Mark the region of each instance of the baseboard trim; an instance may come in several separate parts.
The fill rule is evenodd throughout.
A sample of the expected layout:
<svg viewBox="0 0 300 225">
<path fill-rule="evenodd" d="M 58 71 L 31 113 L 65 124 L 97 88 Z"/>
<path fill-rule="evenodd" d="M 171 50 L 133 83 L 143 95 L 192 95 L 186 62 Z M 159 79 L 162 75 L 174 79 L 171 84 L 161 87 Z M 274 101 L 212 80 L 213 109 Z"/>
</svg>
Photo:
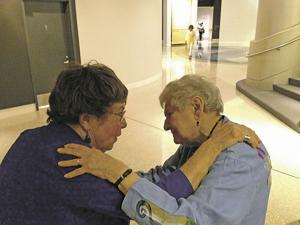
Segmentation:
<svg viewBox="0 0 300 225">
<path fill-rule="evenodd" d="M 4 109 L 0 109 L 0 120 L 3 119 L 13 116 L 20 115 L 25 113 L 32 112 L 36 111 L 36 105 L 34 104 L 29 104 L 27 105 L 23 105 Z M 152 76 L 146 79 L 140 81 L 127 84 L 125 84 L 128 89 L 132 89 L 144 86 L 151 83 L 156 81 L 157 80 L 162 77 L 162 73 L 158 73 L 158 74 Z M 49 107 L 48 102 L 48 98 L 50 93 L 45 93 L 47 94 L 39 95 L 37 96 L 39 109 L 47 108 Z"/>
<path fill-rule="evenodd" d="M 35 104 L 29 104 L 27 105 L 23 105 L 15 107 L 14 107 L 3 109 L 0 110 L 0 120 L 3 119 L 5 119 L 13 116 L 22 115 L 22 114 L 36 111 L 36 107 Z"/>
<path fill-rule="evenodd" d="M 127 84 L 125 84 L 125 85 L 129 90 L 134 88 L 138 88 L 139 87 L 144 86 L 153 82 L 157 80 L 162 77 L 162 73 L 161 73 L 154 75 L 146 79 L 139 81 Z"/>
</svg>

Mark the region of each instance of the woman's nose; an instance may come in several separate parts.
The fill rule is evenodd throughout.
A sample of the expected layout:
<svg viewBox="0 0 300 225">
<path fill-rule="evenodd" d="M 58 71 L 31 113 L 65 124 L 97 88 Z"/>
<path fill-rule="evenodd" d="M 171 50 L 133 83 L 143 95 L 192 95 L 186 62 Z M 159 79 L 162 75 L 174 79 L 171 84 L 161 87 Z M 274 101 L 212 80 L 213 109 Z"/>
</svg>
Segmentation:
<svg viewBox="0 0 300 225">
<path fill-rule="evenodd" d="M 121 127 L 122 129 L 127 127 L 127 122 L 125 118 L 123 118 L 121 122 Z"/>
<path fill-rule="evenodd" d="M 166 130 L 166 131 L 170 129 L 169 126 L 167 119 L 165 119 L 164 126 L 164 130 Z"/>
</svg>

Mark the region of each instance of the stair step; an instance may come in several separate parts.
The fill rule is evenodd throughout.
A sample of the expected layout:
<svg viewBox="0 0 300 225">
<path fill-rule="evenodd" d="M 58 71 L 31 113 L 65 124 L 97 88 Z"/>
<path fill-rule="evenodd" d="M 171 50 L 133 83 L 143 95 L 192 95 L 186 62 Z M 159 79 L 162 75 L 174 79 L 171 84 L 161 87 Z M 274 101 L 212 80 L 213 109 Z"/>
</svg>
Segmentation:
<svg viewBox="0 0 300 225">
<path fill-rule="evenodd" d="M 295 86 L 287 84 L 283 85 L 284 84 L 274 84 L 273 86 L 273 90 L 278 92 L 289 97 L 294 99 L 298 101 L 300 101 L 300 87 Z"/>
<path fill-rule="evenodd" d="M 275 91 L 262 91 L 255 88 L 249 87 L 246 83 L 246 79 L 236 82 L 237 89 L 247 96 L 255 102 L 260 105 L 274 115 L 279 119 L 295 130 L 300 134 L 300 106 L 299 101 L 296 100 L 281 94 Z"/>
<path fill-rule="evenodd" d="M 295 78 L 289 78 L 288 82 L 289 82 L 290 85 L 296 86 L 300 87 L 300 78 L 293 77 Z"/>
</svg>

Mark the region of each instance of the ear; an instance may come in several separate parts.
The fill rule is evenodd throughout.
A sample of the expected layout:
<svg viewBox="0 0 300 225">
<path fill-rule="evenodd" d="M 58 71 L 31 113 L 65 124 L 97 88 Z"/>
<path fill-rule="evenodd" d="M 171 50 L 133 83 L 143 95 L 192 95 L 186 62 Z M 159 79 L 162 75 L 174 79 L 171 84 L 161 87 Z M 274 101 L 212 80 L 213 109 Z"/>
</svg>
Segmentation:
<svg viewBox="0 0 300 225">
<path fill-rule="evenodd" d="M 198 118 L 200 115 L 204 110 L 204 101 L 202 97 L 200 96 L 194 96 L 192 99 L 192 105 L 194 108 L 194 112 L 196 117 Z"/>
<path fill-rule="evenodd" d="M 89 114 L 85 113 L 84 113 L 80 115 L 79 118 L 79 123 L 82 128 L 84 131 L 88 131 L 90 128 L 91 116 Z"/>
</svg>

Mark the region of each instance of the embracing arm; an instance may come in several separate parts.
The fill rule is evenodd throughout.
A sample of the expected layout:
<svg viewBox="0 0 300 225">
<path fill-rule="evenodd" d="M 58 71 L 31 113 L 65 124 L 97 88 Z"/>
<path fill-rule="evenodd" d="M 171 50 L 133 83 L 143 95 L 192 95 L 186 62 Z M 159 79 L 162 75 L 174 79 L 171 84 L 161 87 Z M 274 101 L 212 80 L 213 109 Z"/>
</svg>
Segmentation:
<svg viewBox="0 0 300 225">
<path fill-rule="evenodd" d="M 263 164 L 256 154 L 252 154 L 251 159 L 249 159 L 249 154 L 244 158 L 238 159 L 231 150 L 221 155 L 201 184 L 192 195 L 185 199 L 183 198 L 177 200 L 166 192 L 162 192 L 157 186 L 144 179 L 139 180 L 130 188 L 123 201 L 122 208 L 129 216 L 140 224 L 153 224 L 154 220 L 158 224 L 187 224 L 210 225 L 221 224 L 225 225 L 240 224 L 245 219 L 247 214 L 257 206 L 253 203 L 257 197 L 257 188 L 264 185 L 266 192 L 259 197 L 262 205 L 266 205 L 267 189 L 267 176 L 260 180 L 253 178 L 259 174 L 265 173 Z M 260 164 L 260 168 L 256 168 L 249 166 L 253 163 L 246 164 L 250 160 L 254 160 Z M 262 211 L 261 215 L 266 213 Z M 239 144 L 245 146 L 245 144 Z"/>
<path fill-rule="evenodd" d="M 58 153 L 72 155 L 76 156 L 79 158 L 57 162 L 60 167 L 65 167 L 76 166 L 81 165 L 81 167 L 74 170 L 64 175 L 66 179 L 72 178 L 88 173 L 100 178 L 110 181 L 112 183 L 116 183 L 117 181 L 129 168 L 126 164 L 119 160 L 93 147 L 92 148 L 77 144 L 67 144 L 62 148 L 58 148 L 57 151 Z M 135 173 L 131 173 L 126 176 L 118 187 L 125 195 L 129 187 L 133 185 L 140 177 Z"/>
<path fill-rule="evenodd" d="M 190 182 L 194 190 L 196 189 L 203 178 L 207 173 L 209 168 L 213 163 L 220 152 L 231 145 L 243 140 L 245 133 L 250 135 L 254 145 L 259 140 L 253 131 L 243 126 L 235 124 L 226 124 L 223 129 L 218 132 L 210 139 L 200 146 L 200 147 L 196 152 L 180 169 L 183 174 L 186 178 L 185 182 Z M 100 178 L 105 179 L 113 183 L 115 183 L 129 167 L 121 161 L 110 156 L 94 148 L 88 148 L 84 146 L 73 144 L 69 144 L 62 148 L 58 149 L 59 153 L 75 155 L 78 159 L 63 161 L 59 162 L 60 166 L 65 167 L 81 165 L 81 167 L 65 175 L 66 178 L 76 177 L 85 173 L 89 173 Z M 125 177 L 118 187 L 125 195 L 128 190 L 140 177 L 136 173 L 132 173 Z M 170 177 L 169 176 L 164 178 L 169 185 L 165 185 L 165 189 L 163 185 L 159 186 L 168 192 L 172 192 L 172 189 L 176 189 L 177 185 L 173 185 L 177 178 L 176 176 Z M 183 198 L 187 196 L 179 196 Z"/>
<path fill-rule="evenodd" d="M 237 124 L 230 122 L 226 122 L 219 131 L 215 132 L 213 136 L 202 144 L 188 160 L 188 161 L 177 170 L 173 171 L 167 176 L 161 176 L 158 182 L 153 182 L 155 183 L 174 197 L 178 199 L 181 197 L 187 198 L 198 187 L 202 180 L 207 174 L 208 170 L 222 151 L 234 144 L 244 141 L 245 135 L 249 136 L 248 142 L 253 148 L 257 148 L 261 143 L 254 131 L 242 125 Z M 147 178 L 151 181 L 156 181 L 155 177 L 158 177 L 155 171 L 168 170 L 179 164 L 180 159 L 180 155 L 184 154 L 185 149 L 180 147 L 174 155 L 172 156 L 165 162 L 163 167 L 152 169 L 150 174 Z"/>
<path fill-rule="evenodd" d="M 216 132 L 212 137 L 203 143 L 189 159 L 180 169 L 185 175 L 190 182 L 194 190 L 198 187 L 202 180 L 207 174 L 210 167 L 214 162 L 221 152 L 227 148 L 239 142 L 245 142 L 255 148 L 256 148 L 262 143 L 254 131 L 243 125 L 236 124 L 231 122 L 226 122 L 228 123 L 223 124 L 221 129 Z M 245 136 L 251 137 L 245 141 Z"/>
</svg>

